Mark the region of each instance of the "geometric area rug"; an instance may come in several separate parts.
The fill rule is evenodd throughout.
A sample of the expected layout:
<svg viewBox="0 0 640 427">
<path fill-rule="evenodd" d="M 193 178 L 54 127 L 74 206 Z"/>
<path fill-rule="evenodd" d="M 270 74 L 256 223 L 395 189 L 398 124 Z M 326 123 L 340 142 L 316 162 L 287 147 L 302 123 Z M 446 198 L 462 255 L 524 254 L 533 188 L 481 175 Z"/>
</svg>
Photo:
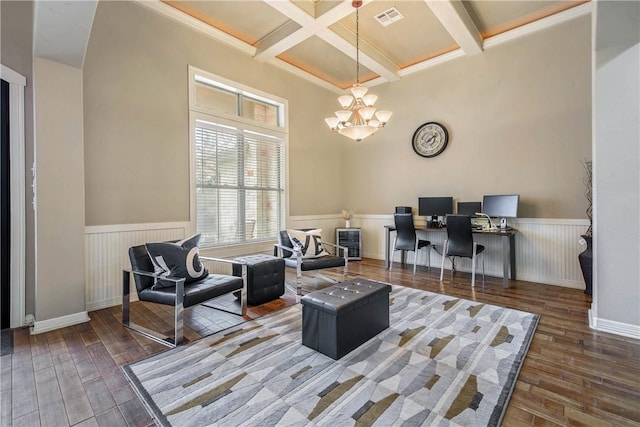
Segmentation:
<svg viewBox="0 0 640 427">
<path fill-rule="evenodd" d="M 123 367 L 125 373 L 159 425 L 186 426 L 293 426 L 316 425 L 345 426 L 432 426 L 493 426 L 500 425 L 540 316 L 525 312 L 405 287 L 394 286 L 390 298 L 390 327 L 337 361 L 301 345 L 301 305 L 297 304 L 281 311 L 243 323 L 186 345 L 175 348 Z"/>
</svg>

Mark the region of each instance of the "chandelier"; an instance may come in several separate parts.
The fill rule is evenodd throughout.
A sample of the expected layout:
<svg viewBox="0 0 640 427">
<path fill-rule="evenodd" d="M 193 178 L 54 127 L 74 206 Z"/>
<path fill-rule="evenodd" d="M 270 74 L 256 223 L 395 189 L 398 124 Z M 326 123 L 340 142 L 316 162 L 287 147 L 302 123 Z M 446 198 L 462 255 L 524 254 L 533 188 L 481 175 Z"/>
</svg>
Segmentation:
<svg viewBox="0 0 640 427">
<path fill-rule="evenodd" d="M 392 111 L 377 111 L 373 106 L 377 99 L 377 95 L 368 92 L 368 88 L 361 85 L 359 79 L 359 8 L 362 4 L 362 0 L 353 0 L 352 5 L 356 10 L 356 81 L 350 90 L 351 94 L 346 94 L 338 97 L 338 101 L 342 107 L 342 110 L 336 111 L 334 117 L 330 117 L 325 119 L 330 129 L 356 141 L 360 141 L 376 132 L 380 128 L 384 127 L 392 115 Z"/>
</svg>

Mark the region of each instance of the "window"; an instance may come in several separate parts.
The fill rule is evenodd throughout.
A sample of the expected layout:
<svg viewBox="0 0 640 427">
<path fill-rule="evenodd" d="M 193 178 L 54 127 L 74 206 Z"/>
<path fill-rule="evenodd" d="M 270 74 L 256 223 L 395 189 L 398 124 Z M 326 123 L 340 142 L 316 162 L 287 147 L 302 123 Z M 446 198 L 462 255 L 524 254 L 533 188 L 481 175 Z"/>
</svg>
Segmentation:
<svg viewBox="0 0 640 427">
<path fill-rule="evenodd" d="M 192 74 L 191 109 L 194 176 L 196 231 L 201 234 L 201 245 L 207 247 L 233 244 L 274 238 L 285 223 L 286 132 L 284 127 L 285 103 L 232 85 L 227 81 L 194 70 Z"/>
</svg>

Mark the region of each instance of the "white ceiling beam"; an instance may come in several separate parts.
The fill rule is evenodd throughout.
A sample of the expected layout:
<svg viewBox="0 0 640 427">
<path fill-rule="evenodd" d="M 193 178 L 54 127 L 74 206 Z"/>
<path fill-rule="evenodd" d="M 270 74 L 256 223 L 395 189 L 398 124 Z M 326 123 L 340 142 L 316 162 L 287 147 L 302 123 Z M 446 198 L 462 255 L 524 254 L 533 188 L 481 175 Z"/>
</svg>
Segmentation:
<svg viewBox="0 0 640 427">
<path fill-rule="evenodd" d="M 400 79 L 394 64 L 389 60 L 380 55 L 376 58 L 360 49 L 359 62 L 366 67 L 388 81 L 395 81 Z M 334 32 L 326 28 L 325 30 L 318 33 L 317 36 L 338 50 L 355 60 L 356 58 L 356 47 L 346 40 Z M 385 62 L 390 65 L 384 65 L 383 62 Z"/>
<path fill-rule="evenodd" d="M 425 0 L 425 1 L 437 18 L 464 52 L 468 55 L 474 55 L 482 52 L 482 38 L 477 28 L 460 0 Z"/>
<path fill-rule="evenodd" d="M 343 0 L 340 4 L 332 8 L 326 12 L 321 15 L 317 17 L 317 21 L 324 26 L 327 27 L 333 24 L 354 13 L 355 9 L 352 5 L 352 0 Z M 370 1 L 363 2 L 363 7 L 367 5 Z"/>
<path fill-rule="evenodd" d="M 270 34 L 258 43 L 255 58 L 262 62 L 266 62 L 298 44 L 324 30 L 331 25 L 353 12 L 353 8 L 349 0 L 345 0 L 341 3 L 317 18 L 314 18 L 290 1 L 274 0 L 262 0 L 267 4 L 292 21 Z"/>
<path fill-rule="evenodd" d="M 313 35 L 313 33 L 306 27 L 300 27 L 295 21 L 290 21 L 259 41 L 256 46 L 256 53 L 254 58 L 261 62 L 266 62 L 283 52 L 295 46 Z"/>
<path fill-rule="evenodd" d="M 591 14 L 593 9 L 591 1 L 589 2 L 566 10 L 520 27 L 516 28 L 486 39 L 483 44 L 485 50 L 499 45 L 539 31 L 543 31 L 556 25 L 567 22 L 577 18 Z M 461 48 L 413 65 L 400 70 L 398 74 L 403 77 L 461 57 L 465 55 Z M 384 82 L 379 79 L 369 82 L 368 86 L 373 86 Z"/>
<path fill-rule="evenodd" d="M 290 48 L 312 36 L 316 36 L 346 55 L 356 60 L 356 48 L 347 41 L 348 34 L 338 34 L 327 28 L 355 11 L 350 0 L 344 0 L 339 4 L 315 19 L 309 15 L 293 3 L 289 1 L 275 0 L 262 0 L 266 3 L 291 20 L 302 27 L 294 31 L 289 28 L 271 34 L 258 44 L 255 58 L 264 62 L 268 61 Z M 369 54 L 360 50 L 360 63 L 386 80 L 391 81 L 399 80 L 399 76 L 393 62 L 371 49 Z"/>
</svg>

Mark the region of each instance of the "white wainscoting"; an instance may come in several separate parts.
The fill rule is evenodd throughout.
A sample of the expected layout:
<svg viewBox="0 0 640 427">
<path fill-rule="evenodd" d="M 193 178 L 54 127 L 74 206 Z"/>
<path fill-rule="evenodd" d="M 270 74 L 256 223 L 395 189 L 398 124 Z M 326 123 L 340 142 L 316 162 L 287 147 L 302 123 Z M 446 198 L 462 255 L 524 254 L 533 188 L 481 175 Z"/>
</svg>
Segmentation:
<svg viewBox="0 0 640 427">
<path fill-rule="evenodd" d="M 90 226 L 85 228 L 85 253 L 86 306 L 87 312 L 116 305 L 122 304 L 122 270 L 131 268 L 128 256 L 128 249 L 133 246 L 151 242 L 181 239 L 185 237 L 189 223 L 134 224 L 106 226 Z M 132 294 L 133 300 L 137 297 Z"/>
<path fill-rule="evenodd" d="M 185 238 L 192 226 L 187 222 L 172 223 L 114 225 L 110 226 L 89 226 L 85 228 L 86 274 L 86 310 L 90 311 L 121 304 L 122 269 L 129 269 L 128 247 L 155 241 L 162 241 Z M 587 220 L 559 219 L 517 219 L 509 223 L 520 231 L 516 236 L 516 272 L 519 280 L 583 289 L 584 285 L 577 256 L 585 248 L 578 243 L 588 224 Z M 351 226 L 362 228 L 363 257 L 384 260 L 385 233 L 384 226 L 393 224 L 393 215 L 356 215 L 351 221 Z M 324 240 L 335 243 L 335 228 L 345 226 L 341 216 L 337 214 L 289 217 L 288 228 L 322 228 Z M 249 245 L 240 245 L 201 251 L 202 255 L 229 258 L 252 253 L 272 253 L 273 240 Z M 502 277 L 502 262 L 500 239 L 479 236 L 478 241 L 486 246 L 486 274 L 492 276 Z M 429 239 L 441 249 L 445 237 L 443 233 L 429 233 Z M 441 257 L 432 251 L 431 263 L 433 267 L 440 268 Z M 426 250 L 419 252 L 418 264 L 426 265 Z M 462 259 L 457 267 L 469 271 L 470 263 Z M 423 218 L 416 217 L 416 225 L 425 225 Z M 216 266 L 206 265 L 210 270 L 218 272 Z M 412 255 L 408 255 L 409 262 L 413 262 Z M 399 261 L 398 253 L 395 261 Z"/>
<path fill-rule="evenodd" d="M 577 256 L 585 247 L 579 244 L 580 237 L 588 227 L 588 220 L 562 219 L 509 219 L 509 225 L 519 230 L 516 236 L 516 267 L 517 279 L 534 282 L 580 289 L 585 287 Z M 362 228 L 363 252 L 364 257 L 384 260 L 385 240 L 385 225 L 393 225 L 393 215 L 358 215 L 350 221 L 353 226 Z M 502 277 L 502 263 L 501 240 L 493 237 L 475 235 L 479 243 L 485 245 L 485 267 L 487 275 Z M 446 236 L 446 232 L 427 232 L 428 239 L 441 251 Z M 456 267 L 463 271 L 470 271 L 471 260 L 457 260 Z M 431 250 L 431 266 L 440 269 L 441 257 L 435 252 Z M 426 249 L 422 249 L 418 255 L 418 265 L 426 265 L 427 261 Z M 415 222 L 417 226 L 426 226 L 424 218 L 416 217 Z M 407 256 L 408 262 L 413 263 L 413 252 Z M 393 260 L 400 262 L 399 251 Z M 444 264 L 446 269 L 450 268 L 448 261 Z M 390 237 L 392 242 L 394 232 Z"/>
<path fill-rule="evenodd" d="M 181 239 L 187 237 L 192 228 L 189 222 L 171 223 L 133 224 L 85 227 L 85 262 L 86 310 L 91 311 L 122 304 L 122 270 L 131 268 L 128 256 L 128 248 L 145 243 Z M 307 228 L 322 227 L 326 230 L 323 236 L 330 242 L 335 242 L 334 229 L 343 223 L 339 215 L 319 215 L 313 217 L 302 216 L 289 219 L 289 228 Z M 264 241 L 249 245 L 237 245 L 220 248 L 201 250 L 201 255 L 224 258 L 231 258 L 254 253 L 273 253 L 273 241 Z M 205 266 L 212 272 L 229 274 L 230 270 L 227 264 L 205 262 Z M 138 298 L 133 288 L 131 297 L 133 301 Z"/>
</svg>

